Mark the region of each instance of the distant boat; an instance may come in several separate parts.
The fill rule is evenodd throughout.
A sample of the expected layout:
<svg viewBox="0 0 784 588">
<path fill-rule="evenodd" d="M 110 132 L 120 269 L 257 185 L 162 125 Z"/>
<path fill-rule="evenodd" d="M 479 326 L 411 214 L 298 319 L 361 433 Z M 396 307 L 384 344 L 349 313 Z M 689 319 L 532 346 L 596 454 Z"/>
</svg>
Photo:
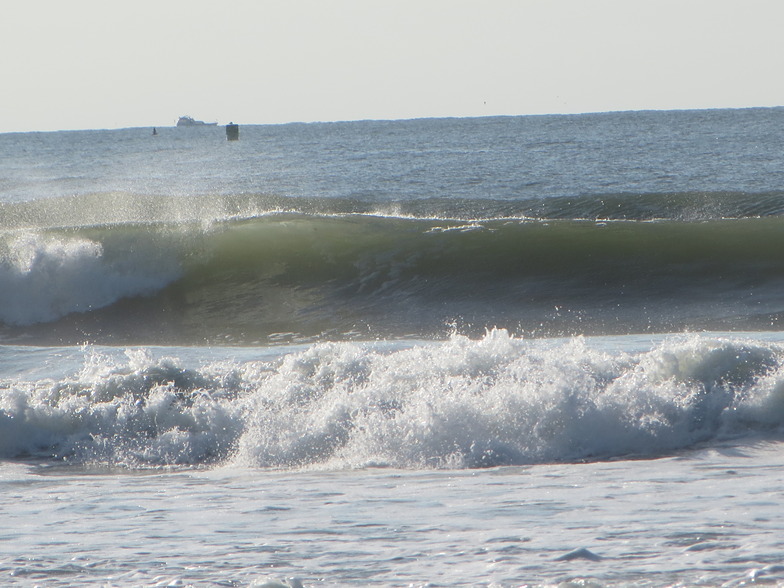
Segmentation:
<svg viewBox="0 0 784 588">
<path fill-rule="evenodd" d="M 189 116 L 180 116 L 176 125 L 177 126 L 214 126 L 218 124 L 214 122 L 209 123 L 202 121 L 196 120 Z"/>
</svg>

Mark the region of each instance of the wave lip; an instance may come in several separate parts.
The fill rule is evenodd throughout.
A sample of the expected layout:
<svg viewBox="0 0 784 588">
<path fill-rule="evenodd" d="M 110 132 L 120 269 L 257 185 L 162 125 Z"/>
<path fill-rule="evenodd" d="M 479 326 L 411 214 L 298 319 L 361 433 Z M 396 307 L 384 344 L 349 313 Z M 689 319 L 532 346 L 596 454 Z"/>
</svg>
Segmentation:
<svg viewBox="0 0 784 588">
<path fill-rule="evenodd" d="M 634 352 L 606 351 L 589 339 L 527 341 L 493 330 L 477 341 L 458 335 L 445 342 L 397 346 L 348 343 L 317 344 L 256 360 L 218 361 L 192 369 L 175 357 L 155 358 L 150 351 L 107 352 L 86 349 L 81 371 L 56 380 L 0 380 L 0 455 L 5 458 L 46 455 L 68 463 L 137 467 L 230 464 L 267 468 L 346 468 L 381 466 L 409 469 L 470 468 L 624 458 L 651 458 L 727 440 L 779 438 L 784 426 L 784 348 L 778 343 L 704 336 L 663 339 L 649 350 Z"/>
<path fill-rule="evenodd" d="M 784 216 L 784 194 L 780 191 L 756 192 L 724 191 L 702 191 L 593 193 L 521 198 L 519 194 L 507 198 L 463 197 L 402 197 L 381 201 L 371 195 L 364 199 L 359 193 L 354 197 L 285 196 L 266 193 L 165 195 L 114 191 L 90 193 L 17 202 L 0 202 L 0 231 L 27 229 L 40 230 L 135 224 L 197 224 L 208 225 L 235 220 L 248 220 L 282 212 L 318 216 L 361 215 L 425 220 L 484 221 L 512 220 L 669 221 L 691 222 L 776 217 Z"/>
</svg>

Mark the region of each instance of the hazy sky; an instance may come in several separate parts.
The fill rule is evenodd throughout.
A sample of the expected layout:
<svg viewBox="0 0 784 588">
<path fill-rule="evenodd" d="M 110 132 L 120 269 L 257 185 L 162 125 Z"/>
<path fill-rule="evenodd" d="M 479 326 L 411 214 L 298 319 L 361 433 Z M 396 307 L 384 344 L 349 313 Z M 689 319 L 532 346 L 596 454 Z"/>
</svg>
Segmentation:
<svg viewBox="0 0 784 588">
<path fill-rule="evenodd" d="M 250 123 L 583 112 L 615 110 L 772 106 L 784 103 L 784 2 L 778 0 L 117 0 L 3 0 L 0 28 L 0 131 L 14 131 L 173 125 L 183 113 L 208 121 Z"/>
</svg>

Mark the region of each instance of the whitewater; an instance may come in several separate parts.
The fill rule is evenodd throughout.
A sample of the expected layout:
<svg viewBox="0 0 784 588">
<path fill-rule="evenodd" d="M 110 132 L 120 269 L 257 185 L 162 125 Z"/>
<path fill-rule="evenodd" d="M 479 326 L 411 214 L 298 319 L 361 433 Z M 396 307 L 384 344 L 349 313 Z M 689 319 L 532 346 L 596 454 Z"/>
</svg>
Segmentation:
<svg viewBox="0 0 784 588">
<path fill-rule="evenodd" d="M 776 153 L 784 127 L 781 108 L 241 126 L 240 141 L 226 141 L 223 127 L 136 129 L 0 134 L 0 511 L 0 584 L 12 586 L 644 586 L 709 586 L 784 585 L 781 454 L 784 419 L 784 176 Z"/>
</svg>

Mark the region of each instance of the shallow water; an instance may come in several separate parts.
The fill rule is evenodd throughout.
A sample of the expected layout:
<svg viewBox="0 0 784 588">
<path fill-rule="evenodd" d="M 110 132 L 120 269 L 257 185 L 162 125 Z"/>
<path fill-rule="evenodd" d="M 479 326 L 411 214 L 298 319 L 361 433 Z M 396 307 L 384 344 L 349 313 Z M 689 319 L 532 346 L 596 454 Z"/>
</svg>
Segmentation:
<svg viewBox="0 0 784 588">
<path fill-rule="evenodd" d="M 379 586 L 490 586 L 550 585 L 568 581 L 605 585 L 736 585 L 784 582 L 782 550 L 780 442 L 763 442 L 747 446 L 723 445 L 656 460 L 506 467 L 477 471 L 411 471 L 368 469 L 360 471 L 279 472 L 229 468 L 142 474 L 6 464 L 0 470 L 5 527 L 0 544 L 0 572 L 8 585 L 25 585 L 44 580 L 45 585 L 148 585 L 241 586 L 268 579 L 298 578 L 306 586 L 374 585 Z"/>
</svg>

